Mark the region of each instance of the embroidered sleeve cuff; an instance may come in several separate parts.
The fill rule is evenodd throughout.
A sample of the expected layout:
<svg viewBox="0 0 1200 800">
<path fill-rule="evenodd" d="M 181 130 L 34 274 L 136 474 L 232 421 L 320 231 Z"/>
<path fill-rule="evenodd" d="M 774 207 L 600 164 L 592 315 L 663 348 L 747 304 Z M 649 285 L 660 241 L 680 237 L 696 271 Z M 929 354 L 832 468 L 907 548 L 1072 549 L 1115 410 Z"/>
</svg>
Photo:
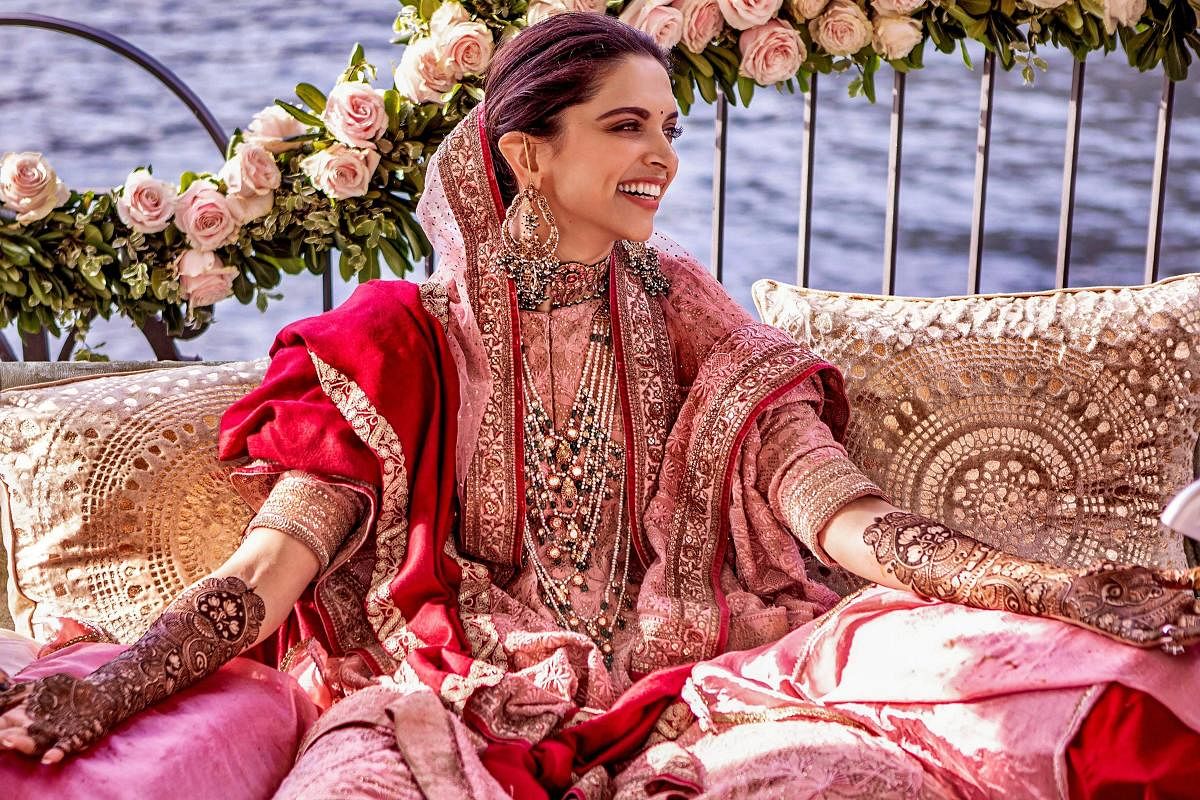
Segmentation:
<svg viewBox="0 0 1200 800">
<path fill-rule="evenodd" d="M 354 490 L 324 482 L 310 474 L 293 470 L 283 474 L 277 481 L 255 517 L 250 522 L 247 529 L 266 527 L 282 531 L 309 547 L 319 560 L 321 572 L 327 568 L 333 555 L 354 526 L 363 511 L 363 502 Z"/>
<path fill-rule="evenodd" d="M 794 535 L 825 566 L 833 566 L 837 564 L 818 543 L 818 535 L 831 518 L 849 502 L 867 496 L 876 496 L 887 499 L 885 493 L 875 484 L 847 457 L 839 452 L 814 451 L 793 465 L 780 492 L 785 517 Z"/>
</svg>

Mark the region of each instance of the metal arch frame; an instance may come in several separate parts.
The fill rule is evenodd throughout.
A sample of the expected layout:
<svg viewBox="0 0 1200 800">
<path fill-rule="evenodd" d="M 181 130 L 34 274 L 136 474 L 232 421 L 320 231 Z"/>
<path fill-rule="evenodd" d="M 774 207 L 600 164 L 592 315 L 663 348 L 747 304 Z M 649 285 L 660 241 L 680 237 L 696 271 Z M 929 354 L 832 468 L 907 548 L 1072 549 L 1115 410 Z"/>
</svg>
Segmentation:
<svg viewBox="0 0 1200 800">
<path fill-rule="evenodd" d="M 31 13 L 0 14 L 0 27 L 29 27 L 63 33 L 96 43 L 132 62 L 151 74 L 185 104 L 204 128 L 221 154 L 225 153 L 229 139 L 211 111 L 187 84 L 161 62 L 126 40 L 101 29 L 61 18 Z M 176 360 L 181 358 L 174 340 L 168 336 L 162 322 L 156 318 L 147 321 L 142 330 L 157 358 Z M 22 349 L 25 360 L 50 360 L 48 335 L 44 330 L 36 334 L 21 334 Z M 17 357 L 4 338 L 0 335 L 0 360 L 16 361 Z M 68 358 L 75 344 L 74 336 L 68 336 L 59 354 L 59 361 Z"/>
<path fill-rule="evenodd" d="M 0 15 L 0 26 L 32 27 L 64 33 L 96 43 L 135 63 L 151 74 L 176 95 L 192 112 L 205 129 L 221 153 L 225 152 L 229 139 L 212 113 L 191 88 L 161 62 L 127 41 L 103 30 L 70 20 L 39 14 L 20 13 Z"/>
</svg>

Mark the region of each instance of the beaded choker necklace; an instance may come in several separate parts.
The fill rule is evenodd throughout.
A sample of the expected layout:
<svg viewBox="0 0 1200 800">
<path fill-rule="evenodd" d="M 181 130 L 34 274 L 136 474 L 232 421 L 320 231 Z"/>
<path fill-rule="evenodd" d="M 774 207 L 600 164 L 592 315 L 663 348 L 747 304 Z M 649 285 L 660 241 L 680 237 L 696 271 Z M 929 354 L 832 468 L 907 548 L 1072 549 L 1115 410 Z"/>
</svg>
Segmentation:
<svg viewBox="0 0 1200 800">
<path fill-rule="evenodd" d="M 564 430 L 559 433 L 538 394 L 528 362 L 522 351 L 527 512 L 523 540 L 544 601 L 564 628 L 588 635 L 602 651 L 607 666 L 612 666 L 614 630 L 625 626 L 623 614 L 630 602 L 627 593 L 631 554 L 630 526 L 619 521 L 613 555 L 596 614 L 589 617 L 579 614 L 571 601 L 574 593 L 592 591 L 587 575 L 601 529 L 603 502 L 613 496 L 613 486 L 619 486 L 618 509 L 624 506 L 624 448 L 612 440 L 611 431 L 616 412 L 618 394 L 608 306 L 602 303 L 595 313 L 580 384 Z M 552 569 L 565 577 L 555 577 Z"/>
</svg>

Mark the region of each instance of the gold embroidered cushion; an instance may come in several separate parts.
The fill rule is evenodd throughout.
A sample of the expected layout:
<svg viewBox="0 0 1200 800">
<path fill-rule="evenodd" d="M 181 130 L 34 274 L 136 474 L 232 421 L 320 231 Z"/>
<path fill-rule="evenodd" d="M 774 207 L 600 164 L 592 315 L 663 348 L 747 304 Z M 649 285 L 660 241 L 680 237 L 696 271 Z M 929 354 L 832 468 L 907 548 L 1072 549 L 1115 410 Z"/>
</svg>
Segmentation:
<svg viewBox="0 0 1200 800">
<path fill-rule="evenodd" d="M 754 284 L 754 299 L 765 322 L 780 327 L 842 369 L 853 411 L 846 444 L 850 457 L 899 505 L 943 520 L 1017 554 L 1069 566 L 1085 566 L 1106 559 L 1164 566 L 1184 566 L 1183 541 L 1159 525 L 1158 515 L 1172 495 L 1192 480 L 1200 416 L 1200 275 L 1187 275 L 1146 286 L 1066 290 L 1030 294 L 926 298 L 891 298 L 809 290 L 766 280 Z"/>
<path fill-rule="evenodd" d="M 268 361 L 190 366 L 81 379 L 0 393 L 0 528 L 11 571 L 7 597 L 16 630 L 44 641 L 54 633 L 58 616 L 95 624 L 123 643 L 135 641 L 165 605 L 187 585 L 217 567 L 235 548 L 252 513 L 227 480 L 234 465 L 218 462 L 215 449 L 220 419 L 226 407 L 260 383 Z"/>
</svg>

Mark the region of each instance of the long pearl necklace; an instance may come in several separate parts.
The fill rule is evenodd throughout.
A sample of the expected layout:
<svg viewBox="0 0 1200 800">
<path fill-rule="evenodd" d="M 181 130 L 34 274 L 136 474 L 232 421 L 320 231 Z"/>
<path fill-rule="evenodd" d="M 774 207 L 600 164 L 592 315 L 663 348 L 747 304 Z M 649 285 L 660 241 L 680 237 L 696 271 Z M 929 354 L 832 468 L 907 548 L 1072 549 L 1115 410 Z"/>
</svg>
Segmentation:
<svg viewBox="0 0 1200 800">
<path fill-rule="evenodd" d="M 608 306 L 602 302 L 594 315 L 581 380 L 564 431 L 558 432 L 537 391 L 528 362 L 522 351 L 527 516 L 524 531 L 524 545 L 538 581 L 543 600 L 566 629 L 587 634 L 603 652 L 606 665 L 611 666 L 615 630 L 624 626 L 631 551 L 629 526 L 618 520 L 618 536 L 597 613 L 587 617 L 578 613 L 572 601 L 574 593 L 592 591 L 587 576 L 601 527 L 604 501 L 613 496 L 613 485 L 618 486 L 618 508 L 624 508 L 624 448 L 613 441 L 611 433 L 618 397 Z M 555 578 L 550 567 L 567 568 L 565 577 Z M 544 547 L 550 566 L 543 561 L 539 547 Z"/>
</svg>

